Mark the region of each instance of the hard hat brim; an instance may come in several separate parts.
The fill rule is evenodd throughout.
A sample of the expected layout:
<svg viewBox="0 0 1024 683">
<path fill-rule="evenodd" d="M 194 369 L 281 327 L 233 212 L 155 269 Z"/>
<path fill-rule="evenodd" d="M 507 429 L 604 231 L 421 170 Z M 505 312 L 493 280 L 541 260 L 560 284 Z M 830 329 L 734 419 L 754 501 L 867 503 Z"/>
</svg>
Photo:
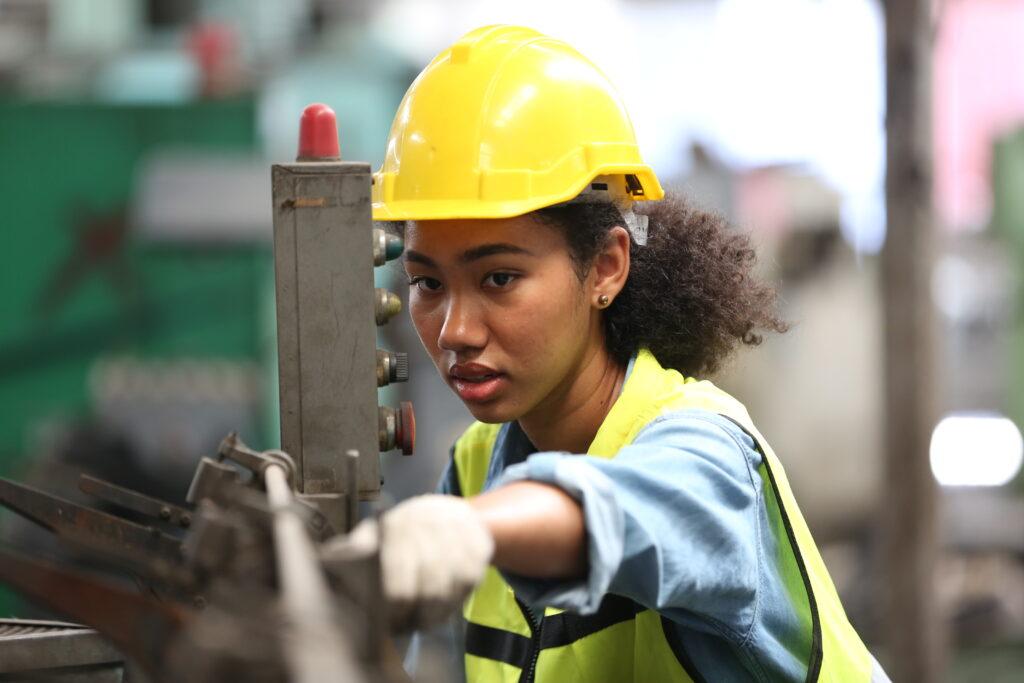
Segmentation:
<svg viewBox="0 0 1024 683">
<path fill-rule="evenodd" d="M 435 220 L 462 219 L 496 219 L 513 217 L 572 200 L 578 195 L 598 176 L 617 175 L 635 175 L 640 184 L 643 193 L 630 197 L 635 201 L 653 201 L 662 199 L 665 193 L 653 170 L 647 166 L 631 165 L 627 167 L 606 167 L 597 169 L 596 173 L 569 191 L 560 195 L 541 196 L 512 200 L 482 200 L 477 197 L 462 199 L 434 199 L 393 201 L 387 202 L 378 196 L 380 183 L 375 183 L 371 217 L 376 221 Z"/>
</svg>

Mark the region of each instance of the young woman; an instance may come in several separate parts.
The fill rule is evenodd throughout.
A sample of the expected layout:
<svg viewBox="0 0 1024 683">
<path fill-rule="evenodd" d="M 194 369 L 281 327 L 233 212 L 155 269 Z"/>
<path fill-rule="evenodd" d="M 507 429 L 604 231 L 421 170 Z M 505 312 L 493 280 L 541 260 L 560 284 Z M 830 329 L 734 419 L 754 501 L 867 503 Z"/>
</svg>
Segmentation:
<svg viewBox="0 0 1024 683">
<path fill-rule="evenodd" d="M 385 161 L 374 181 L 374 219 L 404 223 L 412 321 L 439 371 L 477 420 L 457 442 L 438 495 L 418 497 L 394 508 L 381 519 L 384 581 L 397 620 L 412 624 L 442 617 L 465 599 L 467 677 L 471 681 L 878 681 L 886 678 L 848 622 L 779 463 L 740 403 L 700 377 L 715 370 L 737 344 L 759 344 L 759 332 L 785 329 L 773 311 L 773 291 L 753 278 L 754 253 L 745 237 L 729 231 L 720 219 L 665 196 L 653 172 L 639 157 L 632 127 L 620 100 L 602 73 L 569 46 L 525 28 L 498 26 L 475 30 L 436 57 L 409 89 L 393 124 Z M 372 521 L 355 530 L 357 539 L 375 533 Z"/>
</svg>

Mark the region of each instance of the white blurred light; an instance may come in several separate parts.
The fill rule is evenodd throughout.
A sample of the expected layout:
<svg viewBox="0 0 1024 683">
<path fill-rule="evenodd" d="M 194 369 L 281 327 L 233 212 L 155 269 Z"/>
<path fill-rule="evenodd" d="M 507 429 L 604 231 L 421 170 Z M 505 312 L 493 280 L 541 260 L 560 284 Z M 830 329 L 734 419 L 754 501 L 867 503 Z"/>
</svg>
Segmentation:
<svg viewBox="0 0 1024 683">
<path fill-rule="evenodd" d="M 930 447 L 930 460 L 933 473 L 939 483 L 946 486 L 1001 486 L 1012 480 L 1020 470 L 1024 459 L 1024 439 L 1016 425 L 1008 418 L 995 414 L 965 414 L 951 414 L 940 421 L 933 432 Z"/>
</svg>

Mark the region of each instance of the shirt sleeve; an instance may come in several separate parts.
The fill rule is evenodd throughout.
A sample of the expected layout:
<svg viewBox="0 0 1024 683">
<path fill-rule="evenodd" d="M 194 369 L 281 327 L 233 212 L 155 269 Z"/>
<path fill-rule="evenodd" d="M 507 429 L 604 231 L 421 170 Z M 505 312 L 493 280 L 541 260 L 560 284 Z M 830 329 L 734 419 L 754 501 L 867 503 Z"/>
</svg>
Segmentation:
<svg viewBox="0 0 1024 683">
<path fill-rule="evenodd" d="M 723 417 L 706 411 L 688 410 L 664 415 L 647 426 L 634 441 L 611 459 L 546 452 L 535 454 L 525 462 L 507 468 L 497 485 L 525 479 L 556 485 L 583 504 L 588 539 L 589 569 L 586 578 L 568 581 L 539 580 L 506 574 L 507 581 L 525 601 L 586 613 L 595 613 L 605 593 L 623 595 L 680 623 L 692 623 L 694 618 L 741 637 L 750 630 L 754 620 L 761 558 L 758 516 L 760 479 L 755 470 L 761 461 L 751 438 Z"/>
</svg>

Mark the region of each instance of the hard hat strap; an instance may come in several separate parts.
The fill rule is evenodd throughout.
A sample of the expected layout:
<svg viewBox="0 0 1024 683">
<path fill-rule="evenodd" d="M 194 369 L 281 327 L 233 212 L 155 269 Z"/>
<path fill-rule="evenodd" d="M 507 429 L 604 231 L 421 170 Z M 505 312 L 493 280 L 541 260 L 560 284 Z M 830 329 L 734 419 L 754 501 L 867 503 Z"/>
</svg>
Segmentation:
<svg viewBox="0 0 1024 683">
<path fill-rule="evenodd" d="M 648 216 L 634 213 L 631 208 L 624 210 L 620 207 L 620 212 L 628 230 L 634 242 L 639 246 L 646 246 L 648 238 Z"/>
<path fill-rule="evenodd" d="M 615 206 L 621 214 L 624 223 L 634 242 L 639 246 L 646 246 L 648 238 L 648 216 L 635 213 L 632 208 L 634 203 L 627 185 L 622 176 L 598 176 L 587 185 L 584 190 L 571 200 L 554 205 L 555 207 L 568 206 L 580 204 L 610 204 Z"/>
</svg>

